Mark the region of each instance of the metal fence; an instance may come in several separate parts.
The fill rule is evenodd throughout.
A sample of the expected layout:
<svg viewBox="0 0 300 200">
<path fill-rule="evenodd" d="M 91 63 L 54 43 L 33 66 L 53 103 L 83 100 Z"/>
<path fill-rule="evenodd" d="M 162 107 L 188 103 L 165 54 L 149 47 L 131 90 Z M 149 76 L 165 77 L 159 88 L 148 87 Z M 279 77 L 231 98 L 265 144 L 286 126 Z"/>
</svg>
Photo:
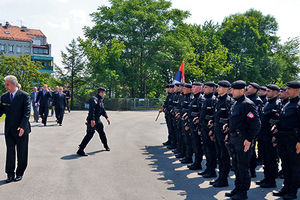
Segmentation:
<svg viewBox="0 0 300 200">
<path fill-rule="evenodd" d="M 139 98 L 105 98 L 104 102 L 106 110 L 119 110 L 123 111 L 130 110 L 134 111 L 135 110 L 154 110 L 159 109 L 162 105 L 164 99 L 146 98 L 145 99 Z"/>
</svg>

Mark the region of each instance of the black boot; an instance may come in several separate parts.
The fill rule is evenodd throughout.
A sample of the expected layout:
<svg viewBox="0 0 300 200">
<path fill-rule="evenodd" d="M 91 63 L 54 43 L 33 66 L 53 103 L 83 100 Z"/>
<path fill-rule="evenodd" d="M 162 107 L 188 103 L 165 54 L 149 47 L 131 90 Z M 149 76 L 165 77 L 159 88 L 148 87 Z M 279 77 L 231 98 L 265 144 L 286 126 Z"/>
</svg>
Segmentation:
<svg viewBox="0 0 300 200">
<path fill-rule="evenodd" d="M 84 151 L 83 149 L 79 148 L 77 152 L 78 155 L 81 156 L 88 156 Z"/>
<path fill-rule="evenodd" d="M 247 192 L 239 192 L 230 198 L 233 200 L 244 200 L 248 199 L 247 194 Z"/>
<path fill-rule="evenodd" d="M 227 187 L 228 185 L 228 179 L 223 177 L 224 178 L 221 178 L 213 184 L 213 187 L 219 188 L 223 187 Z"/>
<path fill-rule="evenodd" d="M 234 188 L 231 192 L 225 193 L 225 196 L 228 197 L 233 197 L 236 193 L 237 195 L 238 191 L 237 188 Z"/>
</svg>

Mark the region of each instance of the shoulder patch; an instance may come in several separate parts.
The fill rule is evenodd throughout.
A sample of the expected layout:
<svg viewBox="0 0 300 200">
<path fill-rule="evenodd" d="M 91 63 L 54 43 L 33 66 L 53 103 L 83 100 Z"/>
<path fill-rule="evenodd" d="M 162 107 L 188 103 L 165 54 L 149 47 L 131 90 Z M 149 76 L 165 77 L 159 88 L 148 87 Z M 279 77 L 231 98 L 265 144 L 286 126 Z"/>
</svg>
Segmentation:
<svg viewBox="0 0 300 200">
<path fill-rule="evenodd" d="M 251 118 L 252 120 L 254 118 L 254 114 L 251 112 L 250 111 L 247 115 L 247 117 Z"/>
</svg>

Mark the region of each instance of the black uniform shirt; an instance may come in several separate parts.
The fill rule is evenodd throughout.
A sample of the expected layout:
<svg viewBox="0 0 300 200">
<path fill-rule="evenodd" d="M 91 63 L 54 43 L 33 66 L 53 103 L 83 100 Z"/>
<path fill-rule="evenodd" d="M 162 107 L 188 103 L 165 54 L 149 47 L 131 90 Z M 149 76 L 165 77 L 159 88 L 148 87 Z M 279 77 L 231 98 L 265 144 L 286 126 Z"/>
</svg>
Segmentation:
<svg viewBox="0 0 300 200">
<path fill-rule="evenodd" d="M 230 113 L 229 122 L 229 132 L 231 133 L 235 133 L 240 132 L 244 138 L 248 140 L 248 141 L 252 141 L 258 133 L 260 129 L 261 125 L 261 122 L 254 103 L 244 95 L 242 95 L 242 96 L 234 100 L 236 100 L 236 101 L 233 105 Z"/>
</svg>

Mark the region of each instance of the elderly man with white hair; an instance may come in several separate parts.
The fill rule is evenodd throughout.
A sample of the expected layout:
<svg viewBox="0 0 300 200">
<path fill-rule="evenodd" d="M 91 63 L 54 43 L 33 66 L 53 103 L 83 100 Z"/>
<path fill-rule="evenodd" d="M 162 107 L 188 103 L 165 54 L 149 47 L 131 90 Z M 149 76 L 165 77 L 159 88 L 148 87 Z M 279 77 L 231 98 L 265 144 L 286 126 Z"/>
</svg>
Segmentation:
<svg viewBox="0 0 300 200">
<path fill-rule="evenodd" d="M 22 180 L 23 175 L 25 170 L 27 166 L 28 156 L 28 146 L 29 134 L 31 131 L 29 120 L 30 116 L 30 99 L 29 95 L 25 92 L 18 89 L 18 81 L 16 77 L 11 75 L 4 78 L 5 82 L 5 87 L 7 92 L 1 96 L 0 101 L 0 117 L 4 114 L 6 115 L 5 122 L 5 139 L 7 148 L 6 161 L 6 168 L 7 178 L 6 182 L 18 181 Z M 16 163 L 16 149 L 17 151 L 17 169 L 15 169 Z"/>
</svg>

